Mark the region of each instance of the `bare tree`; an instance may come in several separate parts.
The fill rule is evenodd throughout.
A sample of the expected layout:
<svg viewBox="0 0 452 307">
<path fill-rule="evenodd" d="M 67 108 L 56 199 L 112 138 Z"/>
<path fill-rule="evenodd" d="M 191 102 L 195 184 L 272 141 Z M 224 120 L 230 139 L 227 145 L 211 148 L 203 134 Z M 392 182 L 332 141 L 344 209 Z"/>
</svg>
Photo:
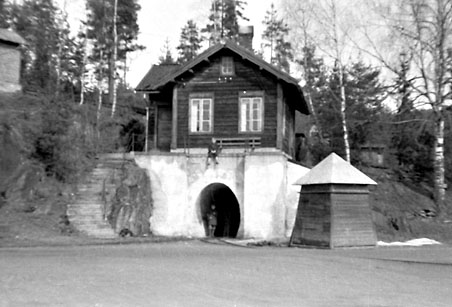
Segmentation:
<svg viewBox="0 0 452 307">
<path fill-rule="evenodd" d="M 309 14 L 309 7 L 301 5 L 294 10 L 290 3 L 285 3 L 289 6 L 284 8 L 295 27 L 291 32 L 300 39 L 294 40 L 294 51 L 302 54 L 302 61 L 298 60 L 297 62 L 301 62 L 303 72 L 304 86 L 303 91 L 307 98 L 308 105 L 316 127 L 320 141 L 323 141 L 323 135 L 321 126 L 318 118 L 317 111 L 313 103 L 312 94 L 313 87 L 315 86 L 311 80 L 311 74 L 312 64 L 309 58 L 309 50 L 316 47 L 315 46 L 309 33 L 312 29 L 311 28 L 312 23 Z"/>
<path fill-rule="evenodd" d="M 300 1 L 286 0 L 286 7 L 290 8 L 287 13 L 294 23 L 290 28 L 298 28 L 299 32 L 304 33 L 304 37 L 308 37 L 312 44 L 325 55 L 331 59 L 335 67 L 335 72 L 338 78 L 340 91 L 339 97 L 332 95 L 339 102 L 342 122 L 343 136 L 345 156 L 346 160 L 350 162 L 350 155 L 349 134 L 347 129 L 345 112 L 347 103 L 346 98 L 344 82 L 344 68 L 348 53 L 352 45 L 349 38 L 352 27 L 348 12 L 343 11 L 347 6 L 338 6 L 338 0 Z M 311 23 L 309 30 L 306 26 L 308 18 Z"/>
<path fill-rule="evenodd" d="M 435 142 L 433 148 L 434 190 L 434 199 L 439 211 L 444 213 L 445 205 L 445 192 L 444 133 L 446 114 L 446 107 L 452 96 L 451 88 L 452 74 L 452 0 L 402 0 L 395 2 L 384 0 L 373 0 L 368 2 L 373 11 L 379 15 L 381 23 L 364 24 L 361 28 L 366 39 L 366 47 L 361 49 L 378 61 L 391 72 L 398 73 L 400 62 L 396 54 L 409 54 L 409 70 L 407 74 L 406 86 L 413 94 L 411 98 L 417 107 L 429 107 L 432 111 L 432 118 Z M 376 32 L 381 37 L 375 37 Z"/>
</svg>

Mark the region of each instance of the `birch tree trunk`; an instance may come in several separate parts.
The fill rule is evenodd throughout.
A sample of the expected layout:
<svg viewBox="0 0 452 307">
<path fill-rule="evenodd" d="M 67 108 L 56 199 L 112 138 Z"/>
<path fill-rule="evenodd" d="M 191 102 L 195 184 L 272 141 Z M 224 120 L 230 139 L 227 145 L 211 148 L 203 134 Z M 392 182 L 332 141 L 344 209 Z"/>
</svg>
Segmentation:
<svg viewBox="0 0 452 307">
<path fill-rule="evenodd" d="M 306 0 L 302 1 L 296 0 L 286 0 L 288 15 L 294 19 L 297 27 L 301 30 L 306 41 L 307 36 L 312 44 L 323 53 L 332 59 L 337 66 L 338 70 L 337 75 L 339 81 L 340 95 L 334 97 L 340 105 L 340 114 L 343 137 L 345 159 L 350 162 L 350 154 L 349 135 L 347 127 L 346 109 L 347 99 L 345 91 L 344 76 L 344 59 L 347 59 L 346 53 L 348 52 L 349 39 L 354 29 L 348 23 L 349 16 L 344 15 L 344 10 L 338 9 L 337 5 L 341 2 L 337 0 L 320 0 L 312 1 Z"/>
<path fill-rule="evenodd" d="M 103 87 L 103 53 L 101 49 L 100 52 L 99 68 L 98 87 L 98 104 L 96 120 L 97 118 L 97 126 L 99 125 L 99 121 L 101 114 L 102 103 Z"/>
<path fill-rule="evenodd" d="M 116 109 L 117 99 L 116 76 L 116 72 L 117 50 L 117 10 L 118 0 L 115 0 L 114 4 L 113 35 L 113 54 L 111 59 L 110 72 L 110 84 L 111 82 L 110 90 L 111 88 L 110 94 L 112 106 L 111 117 L 115 117 L 114 116 Z"/>
<path fill-rule="evenodd" d="M 333 30 L 333 40 L 335 49 L 336 57 L 336 61 L 338 65 L 339 80 L 340 94 L 340 113 L 342 125 L 345 157 L 345 160 L 349 162 L 351 161 L 350 156 L 350 149 L 348 131 L 347 127 L 346 112 L 346 103 L 347 101 L 345 93 L 344 76 L 343 66 L 342 61 L 342 55 L 339 44 L 340 44 L 339 40 L 338 27 L 337 13 L 335 1 L 331 1 L 332 24 Z"/>
<path fill-rule="evenodd" d="M 86 27 L 85 31 L 85 35 L 83 45 L 83 55 L 81 71 L 80 80 L 80 84 L 81 88 L 80 91 L 80 100 L 79 104 L 82 105 L 84 104 L 85 83 L 85 78 L 84 80 L 85 75 L 85 71 L 87 62 L 88 52 L 87 48 L 88 38 L 88 28 Z"/>
<path fill-rule="evenodd" d="M 440 213 L 445 211 L 445 193 L 446 189 L 445 178 L 444 148 L 444 128 L 445 124 L 444 117 L 441 112 L 435 119 L 434 128 L 434 135 L 435 139 L 433 151 L 434 181 L 434 199 Z"/>
<path fill-rule="evenodd" d="M 343 71 L 342 65 L 343 64 L 339 63 L 339 75 L 340 97 L 340 111 L 342 126 L 343 134 L 344 146 L 345 156 L 345 160 L 349 162 L 351 161 L 350 154 L 349 136 L 348 133 L 346 115 L 346 99 L 344 82 L 343 77 L 344 76 Z"/>
</svg>

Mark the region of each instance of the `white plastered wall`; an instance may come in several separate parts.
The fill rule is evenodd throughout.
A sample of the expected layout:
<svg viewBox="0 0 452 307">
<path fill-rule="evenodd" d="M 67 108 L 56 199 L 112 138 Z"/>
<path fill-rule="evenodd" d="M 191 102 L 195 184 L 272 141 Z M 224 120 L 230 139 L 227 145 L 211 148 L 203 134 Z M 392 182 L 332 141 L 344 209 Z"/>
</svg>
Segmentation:
<svg viewBox="0 0 452 307">
<path fill-rule="evenodd" d="M 239 238 L 273 239 L 290 237 L 298 204 L 298 197 L 299 187 L 291 184 L 305 174 L 308 169 L 289 162 L 285 156 L 274 152 L 242 155 L 234 154 L 220 157 L 220 164 L 213 169 L 212 165 L 206 168 L 204 155 L 192 155 L 188 157 L 182 154 L 137 155 L 135 158 L 138 165 L 147 170 L 150 177 L 154 210 L 151 219 L 151 230 L 155 235 L 204 237 L 205 235 L 199 211 L 198 197 L 204 188 L 212 183 L 222 183 L 229 187 L 239 201 L 241 219 L 238 234 Z"/>
</svg>

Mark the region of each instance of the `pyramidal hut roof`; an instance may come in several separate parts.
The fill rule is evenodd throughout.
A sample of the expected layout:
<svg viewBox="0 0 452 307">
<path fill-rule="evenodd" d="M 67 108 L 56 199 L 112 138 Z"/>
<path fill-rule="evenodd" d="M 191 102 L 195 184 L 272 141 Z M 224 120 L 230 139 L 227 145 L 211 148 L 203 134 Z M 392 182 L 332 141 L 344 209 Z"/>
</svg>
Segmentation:
<svg viewBox="0 0 452 307">
<path fill-rule="evenodd" d="M 329 184 L 347 184 L 370 185 L 376 185 L 377 183 L 366 175 L 354 167 L 335 153 L 332 153 L 313 168 L 305 175 L 299 179 L 295 184 L 300 185 Z"/>
</svg>

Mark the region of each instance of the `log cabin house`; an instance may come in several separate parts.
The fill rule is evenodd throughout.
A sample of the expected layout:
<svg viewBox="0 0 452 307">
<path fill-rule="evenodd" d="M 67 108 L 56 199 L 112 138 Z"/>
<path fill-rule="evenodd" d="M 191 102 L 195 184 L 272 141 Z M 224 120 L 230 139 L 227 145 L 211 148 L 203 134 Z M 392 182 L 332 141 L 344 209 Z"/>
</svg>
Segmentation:
<svg viewBox="0 0 452 307">
<path fill-rule="evenodd" d="M 253 148 L 279 149 L 293 158 L 295 150 L 295 112 L 309 113 L 302 91 L 296 79 L 266 62 L 250 50 L 231 41 L 227 41 L 212 47 L 184 65 L 154 65 L 138 85 L 135 91 L 147 94 L 153 115 L 149 120 L 148 148 L 174 152 L 197 148 L 206 148 L 213 137 L 217 139 L 221 147 L 226 148 L 249 146 Z"/>
<path fill-rule="evenodd" d="M 153 212 L 150 222 L 152 233 L 165 236 L 185 236 L 202 237 L 208 235 L 207 219 L 212 210 L 216 210 L 218 222 L 215 232 L 215 237 L 262 238 L 289 238 L 294 223 L 298 201 L 298 192 L 293 183 L 309 169 L 292 162 L 295 153 L 295 112 L 310 113 L 297 80 L 266 62 L 251 50 L 252 29 L 237 42 L 227 41 L 214 45 L 192 60 L 182 65 L 154 65 L 135 89 L 148 97 L 148 135 L 144 153 L 134 153 L 137 164 L 149 172 L 153 197 Z M 221 148 L 218 165 L 210 166 L 206 165 L 207 148 L 213 137 Z"/>
</svg>

